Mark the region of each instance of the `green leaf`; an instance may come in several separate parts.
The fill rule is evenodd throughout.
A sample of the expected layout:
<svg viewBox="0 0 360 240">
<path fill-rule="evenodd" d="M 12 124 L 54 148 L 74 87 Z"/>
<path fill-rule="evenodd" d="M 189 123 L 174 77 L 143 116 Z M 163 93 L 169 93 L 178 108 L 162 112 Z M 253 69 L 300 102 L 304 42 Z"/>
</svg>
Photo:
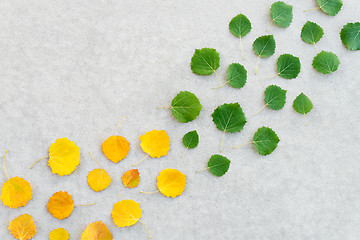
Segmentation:
<svg viewBox="0 0 360 240">
<path fill-rule="evenodd" d="M 212 155 L 208 163 L 208 168 L 210 172 L 214 175 L 219 177 L 222 176 L 228 171 L 230 164 L 231 161 L 225 157 L 217 154 L 213 155 Z"/>
<path fill-rule="evenodd" d="M 283 54 L 278 58 L 277 65 L 277 69 L 278 75 L 286 79 L 292 79 L 297 77 L 300 72 L 301 66 L 299 58 L 291 55 L 289 54 Z"/>
<path fill-rule="evenodd" d="M 240 132 L 243 128 L 246 122 L 245 114 L 243 113 L 242 109 L 238 103 L 231 103 L 229 104 L 224 104 L 220 106 L 216 109 L 215 110 L 212 115 L 213 119 L 213 121 L 218 129 L 222 131 L 232 133 L 236 132 Z"/>
<path fill-rule="evenodd" d="M 209 48 L 203 48 L 201 49 L 195 49 L 195 52 L 191 60 L 191 68 L 194 73 L 200 75 L 210 75 L 215 72 L 219 68 L 220 64 L 220 58 L 219 54 L 215 49 Z"/>
<path fill-rule="evenodd" d="M 287 90 L 284 90 L 279 87 L 280 86 L 272 85 L 271 85 L 266 88 L 265 93 L 264 101 L 265 101 L 267 107 L 274 110 L 279 110 L 283 108 L 286 102 L 286 94 Z"/>
<path fill-rule="evenodd" d="M 340 63 L 338 56 L 331 52 L 322 51 L 315 57 L 312 64 L 314 68 L 315 69 L 319 72 L 323 73 L 324 74 L 331 74 L 331 82 L 332 80 L 332 73 L 336 71 L 337 70 Z"/>
<path fill-rule="evenodd" d="M 322 28 L 317 24 L 313 22 L 307 21 L 307 22 L 303 27 L 301 31 L 301 37 L 303 41 L 310 44 L 314 44 L 319 41 L 322 37 L 324 33 Z"/>
<path fill-rule="evenodd" d="M 295 110 L 297 112 L 301 114 L 306 114 L 312 110 L 313 109 L 313 105 L 311 101 L 305 94 L 302 93 L 298 96 L 297 96 L 293 103 L 293 107 Z"/>
<path fill-rule="evenodd" d="M 243 37 L 248 34 L 251 30 L 251 24 L 249 20 L 245 15 L 241 14 L 239 14 L 232 19 L 229 24 L 229 29 L 232 34 L 237 37 Z"/>
<path fill-rule="evenodd" d="M 200 113 L 202 106 L 200 103 L 199 99 L 193 93 L 186 91 L 181 91 L 172 101 L 171 107 L 173 116 L 180 122 L 185 123 L 193 120 L 197 118 L 197 117 Z"/>
<path fill-rule="evenodd" d="M 341 9 L 343 4 L 342 1 L 343 0 L 317 0 L 319 7 L 323 12 L 331 16 L 335 16 Z"/>
<path fill-rule="evenodd" d="M 241 64 L 237 63 L 231 63 L 233 64 L 229 65 L 227 72 L 227 81 L 230 86 L 236 88 L 241 88 L 245 85 L 247 78 L 247 72 L 245 68 Z"/>
<path fill-rule="evenodd" d="M 279 1 L 272 4 L 270 11 L 271 18 L 272 18 L 274 23 L 278 26 L 283 28 L 287 28 L 291 24 L 293 16 L 292 11 L 292 6 L 285 3 L 281 1 Z"/>
<path fill-rule="evenodd" d="M 346 48 L 347 48 L 350 50 L 360 50 L 360 22 L 355 22 L 357 23 L 349 23 L 344 26 L 341 31 L 340 36 L 342 41 Z"/>
<path fill-rule="evenodd" d="M 274 35 L 265 35 L 260 37 L 259 37 L 254 41 L 253 45 L 253 49 L 255 53 L 258 57 L 265 58 L 267 58 L 273 55 L 275 51 L 276 46 L 274 37 L 272 36 Z"/>
<path fill-rule="evenodd" d="M 185 147 L 189 149 L 193 149 L 193 148 L 197 147 L 197 146 L 199 142 L 199 136 L 196 130 L 194 130 L 189 132 L 184 135 L 182 140 Z"/>
<path fill-rule="evenodd" d="M 260 155 L 268 155 L 273 152 L 276 148 L 278 143 L 280 140 L 277 135 L 271 128 L 266 127 L 262 127 L 257 130 L 253 137 L 253 143 L 255 148 Z"/>
</svg>

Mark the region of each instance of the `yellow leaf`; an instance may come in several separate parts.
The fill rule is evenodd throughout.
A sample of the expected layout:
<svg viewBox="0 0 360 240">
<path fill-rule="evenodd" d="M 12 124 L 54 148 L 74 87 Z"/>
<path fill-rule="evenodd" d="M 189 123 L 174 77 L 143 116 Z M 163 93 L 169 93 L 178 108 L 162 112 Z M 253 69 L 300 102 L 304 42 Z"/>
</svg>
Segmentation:
<svg viewBox="0 0 360 240">
<path fill-rule="evenodd" d="M 101 146 L 104 153 L 107 158 L 113 162 L 116 163 L 120 161 L 126 157 L 128 153 L 130 148 L 130 144 L 127 140 L 127 139 L 121 136 L 110 136 L 109 138 L 105 140 Z"/>
<path fill-rule="evenodd" d="M 130 226 L 134 224 L 140 219 L 142 210 L 140 207 L 139 203 L 136 202 L 132 200 L 123 200 L 113 204 L 112 217 L 114 224 L 119 227 L 123 227 Z"/>
<path fill-rule="evenodd" d="M 59 174 L 60 176 L 67 175 L 71 174 L 76 168 L 80 162 L 80 155 L 79 148 L 75 145 L 74 141 L 70 141 L 66 138 L 60 138 L 56 140 L 56 142 L 51 144 L 49 150 L 49 159 L 48 163 L 52 170 L 53 174 Z"/>
<path fill-rule="evenodd" d="M 22 240 L 28 240 L 35 236 L 36 232 L 36 227 L 33 221 L 33 218 L 28 214 L 23 214 L 11 221 L 8 228 L 13 236 L 17 239 Z"/>
<path fill-rule="evenodd" d="M 52 230 L 49 235 L 49 239 L 52 240 L 68 240 L 69 238 L 69 233 L 63 228 L 58 228 L 53 230 Z"/>
<path fill-rule="evenodd" d="M 125 187 L 132 188 L 136 187 L 139 183 L 140 177 L 138 169 L 130 169 L 132 170 L 128 170 L 122 177 L 122 181 Z"/>
<path fill-rule="evenodd" d="M 140 135 L 141 144 L 140 144 L 144 152 L 148 154 L 150 157 L 154 158 L 158 158 L 166 155 L 169 150 L 170 141 L 168 136 L 165 130 L 153 130 L 149 132 L 148 132 L 141 136 Z"/>
<path fill-rule="evenodd" d="M 72 212 L 74 207 L 74 203 L 71 195 L 69 194 L 65 191 L 60 191 L 55 193 L 51 196 L 47 205 L 47 208 L 50 214 L 57 218 L 61 220 L 68 217 Z"/>
<path fill-rule="evenodd" d="M 31 198 L 32 196 L 32 190 L 29 182 L 22 178 L 18 177 L 13 177 L 6 181 L 3 185 L 1 191 L 1 197 L 0 197 L 3 204 L 11 208 L 16 208 L 21 207 L 26 205 Z"/>
<path fill-rule="evenodd" d="M 89 187 L 96 192 L 97 192 L 101 191 L 105 189 L 110 185 L 111 181 L 111 179 L 108 173 L 103 169 L 94 169 L 88 173 L 87 180 Z"/>
<path fill-rule="evenodd" d="M 113 239 L 112 235 L 105 224 L 100 221 L 96 222 L 95 222 L 88 225 L 85 230 L 82 234 L 81 236 L 81 240 L 111 240 Z"/>
<path fill-rule="evenodd" d="M 179 171 L 175 169 L 163 169 L 159 174 L 157 178 L 157 186 L 161 193 L 166 196 L 175 198 L 177 196 L 181 195 L 185 188 L 186 181 L 185 176 L 184 174 Z"/>
</svg>

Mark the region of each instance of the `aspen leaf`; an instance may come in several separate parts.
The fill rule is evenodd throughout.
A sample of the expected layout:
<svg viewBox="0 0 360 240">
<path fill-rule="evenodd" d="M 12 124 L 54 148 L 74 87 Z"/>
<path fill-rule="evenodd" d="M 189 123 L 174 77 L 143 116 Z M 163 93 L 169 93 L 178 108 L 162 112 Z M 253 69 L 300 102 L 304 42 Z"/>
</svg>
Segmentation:
<svg viewBox="0 0 360 240">
<path fill-rule="evenodd" d="M 165 130 L 153 130 L 148 132 L 141 136 L 140 137 L 141 144 L 140 144 L 144 152 L 148 154 L 150 157 L 155 158 L 159 158 L 166 155 L 168 153 L 170 144 L 170 140 Z"/>
<path fill-rule="evenodd" d="M 5 175 L 6 176 L 8 180 L 3 184 L 1 191 L 1 195 L 0 197 L 3 204 L 11 208 L 16 208 L 25 206 L 31 198 L 32 196 L 32 189 L 30 183 L 24 179 L 19 177 L 8 178 L 7 173 L 5 167 L 5 158 L 7 151 L 6 152 L 3 159 L 3 163 Z"/>
<path fill-rule="evenodd" d="M 336 54 L 335 54 L 331 52 L 321 51 L 314 59 L 312 65 L 317 71 L 322 73 L 325 74 L 331 74 L 331 83 L 333 79 L 332 74 L 337 70 L 339 65 L 340 65 L 340 61 Z"/>
<path fill-rule="evenodd" d="M 342 0 L 317 0 L 319 7 L 322 11 L 328 15 L 333 16 L 334 16 L 341 10 L 342 6 L 343 5 Z"/>
<path fill-rule="evenodd" d="M 200 113 L 202 106 L 199 100 L 196 96 L 196 95 L 190 92 L 186 91 L 182 91 L 172 100 L 171 107 L 172 114 L 179 122 L 186 123 L 195 120 Z"/>
<path fill-rule="evenodd" d="M 191 60 L 191 68 L 194 73 L 200 75 L 210 75 L 217 72 L 216 71 L 220 65 L 220 58 L 219 54 L 215 49 L 209 48 L 204 48 L 200 49 L 195 49 L 195 52 Z"/>
<path fill-rule="evenodd" d="M 189 132 L 184 135 L 182 140 L 184 145 L 187 149 L 191 149 L 196 148 L 199 142 L 199 136 L 196 130 L 194 130 Z"/>
<path fill-rule="evenodd" d="M 274 85 L 271 85 L 267 87 L 265 91 L 264 101 L 265 101 L 267 107 L 274 110 L 279 110 L 283 108 L 285 104 L 286 100 L 286 93 L 287 91 L 282 89 L 278 86 Z"/>
<path fill-rule="evenodd" d="M 175 198 L 177 196 L 181 195 L 185 188 L 186 181 L 185 176 L 185 175 L 179 171 L 175 169 L 163 169 L 159 174 L 157 178 L 157 186 L 160 192 L 167 197 L 171 197 Z"/>
<path fill-rule="evenodd" d="M 357 22 L 353 23 L 349 23 L 344 26 L 341 31 L 340 36 L 343 43 L 346 48 L 350 50 L 360 50 L 360 22 Z"/>
<path fill-rule="evenodd" d="M 140 179 L 140 177 L 138 169 L 130 169 L 132 170 L 128 170 L 122 177 L 122 181 L 125 187 L 132 188 L 138 186 Z"/>
<path fill-rule="evenodd" d="M 286 79 L 292 79 L 297 77 L 300 72 L 301 66 L 299 58 L 289 54 L 284 54 L 280 56 L 277 61 L 277 75 L 274 76 L 276 76 L 278 75 Z"/>
<path fill-rule="evenodd" d="M 238 63 L 233 63 L 229 65 L 227 72 L 227 83 L 232 87 L 237 88 L 241 88 L 246 84 L 247 76 L 247 72 L 243 65 L 242 65 Z"/>
<path fill-rule="evenodd" d="M 90 188 L 96 192 L 97 192 L 101 191 L 105 189 L 110 185 L 111 181 L 111 179 L 108 173 L 103 169 L 95 169 L 91 171 L 90 171 L 87 176 L 87 181 Z"/>
<path fill-rule="evenodd" d="M 215 109 L 212 115 L 213 119 L 213 121 L 218 129 L 222 131 L 232 133 L 236 132 L 240 132 L 243 128 L 246 122 L 245 114 L 243 113 L 242 109 L 239 104 L 240 103 L 234 103 L 226 104 L 226 103 L 222 105 Z"/>
<path fill-rule="evenodd" d="M 52 240 L 69 240 L 69 233 L 63 228 L 59 228 L 52 230 L 49 235 L 49 239 Z"/>
<path fill-rule="evenodd" d="M 84 231 L 81 236 L 81 240 L 112 240 L 113 238 L 112 234 L 110 232 L 105 224 L 101 221 L 97 221 L 88 225 Z"/>
<path fill-rule="evenodd" d="M 301 93 L 301 94 L 297 96 L 293 103 L 293 107 L 295 110 L 297 112 L 304 115 L 305 124 L 307 125 L 306 117 L 305 115 L 313 109 L 313 105 L 310 99 L 303 93 Z"/>
<path fill-rule="evenodd" d="M 276 149 L 277 145 L 280 140 L 276 134 L 271 128 L 266 127 L 262 127 L 257 130 L 253 137 L 253 143 L 255 148 L 260 155 L 267 155 L 271 153 Z"/>
<path fill-rule="evenodd" d="M 102 150 L 107 158 L 113 162 L 116 163 L 124 159 L 127 155 L 130 149 L 130 144 L 125 137 L 119 136 L 111 136 L 105 140 L 102 144 Z"/>
<path fill-rule="evenodd" d="M 249 20 L 246 16 L 242 14 L 239 14 L 233 18 L 230 22 L 229 25 L 229 29 L 231 33 L 235 36 L 240 38 L 240 45 L 241 53 L 243 57 L 243 59 L 245 59 L 244 56 L 242 43 L 241 39 L 251 31 L 251 24 Z"/>
<path fill-rule="evenodd" d="M 260 58 L 267 58 L 273 55 L 275 51 L 276 45 L 273 35 L 263 35 L 265 36 L 261 36 L 256 39 L 253 44 L 253 49 L 255 53 L 258 57 L 255 70 L 255 74 L 257 74 L 259 65 Z"/>
<path fill-rule="evenodd" d="M 142 224 L 147 231 L 150 239 L 151 237 L 148 230 L 144 224 L 140 221 L 142 209 L 140 207 L 139 203 L 132 200 L 123 200 L 113 204 L 112 215 L 112 219 L 115 225 L 119 227 L 125 227 L 133 225 L 138 221 Z"/>
<path fill-rule="evenodd" d="M 35 236 L 36 232 L 36 227 L 34 223 L 33 218 L 28 214 L 23 214 L 16 218 L 11 221 L 8 228 L 9 229 L 11 234 L 17 239 L 22 240 L 28 240 Z"/>
<path fill-rule="evenodd" d="M 324 33 L 322 28 L 317 24 L 313 22 L 309 21 L 307 21 L 305 25 L 303 27 L 301 31 L 301 37 L 303 41 L 310 44 L 314 44 L 316 43 L 323 37 Z"/>
<path fill-rule="evenodd" d="M 69 194 L 65 191 L 60 191 L 55 193 L 51 196 L 47 205 L 47 208 L 50 214 L 57 218 L 61 220 L 65 218 L 69 217 L 72 212 L 74 207 L 74 203 L 71 195 Z"/>
<path fill-rule="evenodd" d="M 207 169 L 214 175 L 219 177 L 222 176 L 228 171 L 230 164 L 231 161 L 225 157 L 221 155 L 215 154 L 216 155 L 212 155 L 208 163 L 208 168 L 205 169 Z"/>
<path fill-rule="evenodd" d="M 280 1 L 273 3 L 270 10 L 270 14 L 273 22 L 278 26 L 283 28 L 287 28 L 291 24 L 293 17 L 292 10 L 292 6 Z"/>
</svg>

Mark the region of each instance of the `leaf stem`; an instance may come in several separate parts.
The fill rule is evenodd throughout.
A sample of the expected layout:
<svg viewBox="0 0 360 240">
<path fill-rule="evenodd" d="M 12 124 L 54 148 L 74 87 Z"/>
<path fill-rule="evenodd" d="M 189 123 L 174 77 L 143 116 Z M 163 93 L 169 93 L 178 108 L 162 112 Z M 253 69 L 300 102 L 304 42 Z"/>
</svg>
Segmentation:
<svg viewBox="0 0 360 240">
<path fill-rule="evenodd" d="M 196 173 L 198 173 L 209 169 L 209 167 L 196 171 Z"/>
<path fill-rule="evenodd" d="M 278 73 L 275 75 L 266 77 L 266 81 L 268 79 L 276 78 L 275 77 L 281 74 L 279 73 Z"/>
<path fill-rule="evenodd" d="M 227 131 L 223 131 L 221 142 L 220 149 L 220 154 L 222 152 L 224 139 L 225 135 L 225 132 Z"/>
<path fill-rule="evenodd" d="M 331 72 L 331 83 L 333 83 L 333 72 Z"/>
<path fill-rule="evenodd" d="M 102 168 L 100 164 L 96 158 L 91 154 L 91 152 L 88 153 L 91 155 L 91 156 L 95 161 L 98 165 L 101 170 Z"/>
<path fill-rule="evenodd" d="M 255 70 L 255 75 L 257 75 L 259 66 L 260 58 L 260 56 L 258 56 Z"/>
<path fill-rule="evenodd" d="M 125 119 L 125 115 L 119 124 L 116 130 L 116 132 L 114 136 L 116 136 L 118 132 L 121 125 Z"/>
<path fill-rule="evenodd" d="M 137 162 L 131 165 L 134 166 L 135 166 L 139 164 L 145 160 L 149 155 L 146 155 L 144 158 Z"/>
<path fill-rule="evenodd" d="M 96 204 L 97 203 L 92 203 L 90 204 L 75 204 L 74 207 L 83 206 L 91 206 Z"/>
<path fill-rule="evenodd" d="M 161 109 L 172 108 L 172 106 L 168 106 L 170 107 L 158 107 L 156 108 Z"/>
<path fill-rule="evenodd" d="M 140 193 L 147 194 L 154 194 L 160 192 L 160 190 L 156 190 L 158 191 L 147 192 L 143 191 L 139 191 Z"/>
<path fill-rule="evenodd" d="M 187 147 L 185 151 L 184 150 L 180 157 L 180 158 L 184 158 L 183 157 L 187 151 L 188 149 Z"/>
<path fill-rule="evenodd" d="M 5 175 L 9 181 L 9 178 L 6 170 L 5 163 L 5 158 L 7 154 L 8 150 L 6 150 L 3 158 L 3 167 Z"/>
<path fill-rule="evenodd" d="M 320 9 L 320 7 L 315 8 L 306 10 L 303 11 L 306 12 Z"/>
<path fill-rule="evenodd" d="M 124 186 L 121 190 L 119 194 L 119 199 L 121 197 L 123 192 L 126 187 L 125 184 Z"/>
<path fill-rule="evenodd" d="M 211 89 L 217 89 L 222 87 L 227 84 L 228 84 L 228 81 L 225 82 L 218 86 Z"/>
<path fill-rule="evenodd" d="M 253 114 L 253 116 L 254 116 L 260 113 L 268 104 L 265 104 L 263 107 Z"/>
<path fill-rule="evenodd" d="M 143 226 L 146 230 L 148 234 L 150 239 L 151 239 L 151 237 L 150 233 L 148 229 L 143 222 L 139 219 L 138 220 Z"/>
<path fill-rule="evenodd" d="M 318 51 L 315 41 L 313 44 L 315 48 L 316 51 Z"/>
<path fill-rule="evenodd" d="M 30 167 L 31 170 L 35 164 L 44 159 L 46 159 L 50 157 L 48 156 L 41 158 L 35 161 Z"/>
<path fill-rule="evenodd" d="M 307 119 L 306 118 L 306 114 L 304 112 L 303 116 L 304 114 L 305 125 L 308 126 Z"/>
<path fill-rule="evenodd" d="M 274 21 L 273 18 L 270 23 L 269 24 L 269 25 L 266 30 L 266 32 L 268 32 L 271 26 Z"/>
<path fill-rule="evenodd" d="M 233 149 L 244 146 L 249 144 L 253 144 L 255 142 L 249 142 L 247 143 L 242 144 L 232 147 L 232 149 Z"/>
<path fill-rule="evenodd" d="M 244 52 L 243 49 L 242 38 L 240 35 L 240 47 L 242 59 L 245 60 Z"/>
<path fill-rule="evenodd" d="M 216 71 L 217 70 L 213 70 L 221 86 L 221 88 L 222 86 L 223 88 L 222 83 L 220 79 L 219 76 Z"/>
</svg>

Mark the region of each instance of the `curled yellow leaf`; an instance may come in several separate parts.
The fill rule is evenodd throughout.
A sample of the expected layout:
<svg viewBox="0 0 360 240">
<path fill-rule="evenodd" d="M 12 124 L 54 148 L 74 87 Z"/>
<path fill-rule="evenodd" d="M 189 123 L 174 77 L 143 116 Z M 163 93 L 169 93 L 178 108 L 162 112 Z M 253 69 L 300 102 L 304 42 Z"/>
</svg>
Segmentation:
<svg viewBox="0 0 360 240">
<path fill-rule="evenodd" d="M 68 217 L 72 212 L 74 207 L 74 203 L 71 195 L 69 194 L 65 191 L 60 191 L 55 193 L 51 196 L 47 205 L 47 208 L 50 214 L 57 218 L 61 220 Z"/>
<path fill-rule="evenodd" d="M 89 187 L 96 192 L 97 192 L 101 191 L 105 189 L 110 185 L 111 181 L 111 179 L 108 173 L 103 169 L 94 169 L 88 173 L 87 180 Z"/>
<path fill-rule="evenodd" d="M 111 240 L 113 239 L 112 235 L 105 224 L 100 221 L 96 222 L 95 222 L 88 225 L 84 231 L 81 236 L 81 240 Z"/>
<path fill-rule="evenodd" d="M 11 234 L 17 239 L 22 240 L 28 240 L 35 236 L 36 232 L 36 227 L 34 223 L 33 218 L 28 214 L 23 214 L 16 218 L 11 221 L 8 228 L 9 229 Z"/>
<path fill-rule="evenodd" d="M 52 230 L 49 235 L 49 239 L 52 240 L 69 240 L 69 233 L 63 228 L 59 228 Z"/>
<path fill-rule="evenodd" d="M 56 140 L 56 142 L 51 144 L 49 150 L 49 158 L 48 165 L 51 167 L 53 174 L 59 174 L 60 176 L 67 175 L 71 174 L 76 168 L 80 162 L 80 156 L 79 147 L 75 145 L 74 141 L 70 141 L 66 138 L 60 138 Z"/>
<path fill-rule="evenodd" d="M 165 130 L 153 130 L 148 132 L 141 136 L 140 135 L 141 144 L 140 144 L 144 152 L 147 153 L 150 157 L 155 158 L 159 158 L 166 155 L 167 154 L 169 150 L 170 142 L 169 138 Z"/>
<path fill-rule="evenodd" d="M 157 186 L 160 192 L 164 195 L 168 197 L 172 197 L 174 198 L 177 196 L 181 195 L 185 188 L 186 181 L 185 176 L 184 174 L 179 171 L 175 169 L 163 169 L 159 174 L 157 178 Z"/>
<path fill-rule="evenodd" d="M 110 136 L 109 138 L 105 140 L 101 146 L 104 153 L 107 158 L 113 162 L 116 163 L 124 159 L 127 155 L 130 149 L 130 144 L 125 137 L 119 136 Z"/>
<path fill-rule="evenodd" d="M 32 191 L 30 183 L 24 179 L 19 177 L 13 177 L 6 181 L 3 185 L 1 191 L 1 195 L 0 197 L 3 204 L 11 208 L 16 208 L 21 207 L 26 205 L 31 198 L 32 196 Z"/>
</svg>

